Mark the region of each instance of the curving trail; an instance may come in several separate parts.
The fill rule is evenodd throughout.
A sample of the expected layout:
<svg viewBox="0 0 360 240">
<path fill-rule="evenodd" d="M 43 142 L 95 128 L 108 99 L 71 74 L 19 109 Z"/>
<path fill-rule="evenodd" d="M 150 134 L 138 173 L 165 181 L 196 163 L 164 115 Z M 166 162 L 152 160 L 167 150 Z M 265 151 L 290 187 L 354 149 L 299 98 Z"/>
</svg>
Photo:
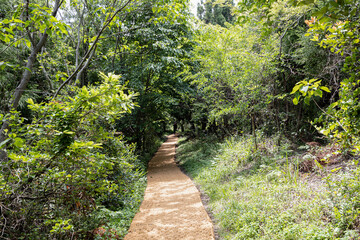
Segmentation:
<svg viewBox="0 0 360 240">
<path fill-rule="evenodd" d="M 200 194 L 190 179 L 184 174 L 179 169 L 174 161 L 175 151 L 175 146 L 178 139 L 175 135 L 170 135 L 167 140 L 159 149 L 150 162 L 147 176 L 148 180 L 148 184 L 145 193 L 144 200 L 141 205 L 140 210 L 136 215 L 124 240 L 148 240 L 153 239 L 159 240 L 163 239 L 174 240 L 183 240 L 187 239 L 206 240 L 214 239 L 214 234 L 211 220 L 205 210 L 200 198 Z"/>
</svg>

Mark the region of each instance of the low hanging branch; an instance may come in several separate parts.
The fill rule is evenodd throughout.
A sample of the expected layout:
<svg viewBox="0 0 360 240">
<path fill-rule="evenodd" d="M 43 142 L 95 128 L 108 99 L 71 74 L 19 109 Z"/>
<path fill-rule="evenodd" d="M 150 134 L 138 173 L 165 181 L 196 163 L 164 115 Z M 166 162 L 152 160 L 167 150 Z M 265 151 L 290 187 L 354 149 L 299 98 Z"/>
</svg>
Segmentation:
<svg viewBox="0 0 360 240">
<path fill-rule="evenodd" d="M 85 69 L 90 62 L 91 59 L 96 49 L 96 46 L 101 36 L 104 31 L 109 25 L 118 13 L 120 12 L 127 7 L 132 0 L 128 0 L 123 6 L 118 9 L 111 15 L 110 14 L 108 18 L 105 22 L 103 26 L 98 33 L 95 40 L 94 41 L 90 48 L 86 53 L 82 60 L 79 64 L 75 70 L 60 86 L 55 93 L 53 97 L 53 99 L 55 99 L 65 85 L 67 85 L 77 74 Z"/>
</svg>

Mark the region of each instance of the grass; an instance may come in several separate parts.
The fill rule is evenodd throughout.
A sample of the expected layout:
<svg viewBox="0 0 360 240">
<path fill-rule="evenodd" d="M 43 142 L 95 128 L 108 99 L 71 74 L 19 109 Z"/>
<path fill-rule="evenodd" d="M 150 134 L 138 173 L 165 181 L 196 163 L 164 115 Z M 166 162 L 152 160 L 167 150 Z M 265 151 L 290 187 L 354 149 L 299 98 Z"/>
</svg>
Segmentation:
<svg viewBox="0 0 360 240">
<path fill-rule="evenodd" d="M 289 144 L 283 142 L 281 147 L 277 147 L 272 139 L 264 139 L 260 142 L 258 151 L 253 151 L 253 144 L 250 137 L 245 136 L 241 137 L 232 137 L 222 141 L 212 137 L 186 141 L 185 138 L 180 139 L 177 155 L 177 161 L 210 198 L 209 205 L 219 227 L 219 233 L 220 239 L 357 239 L 338 233 L 336 226 L 331 220 L 332 211 L 328 196 L 328 191 L 324 182 L 319 182 L 315 188 L 302 178 L 297 169 L 298 158 L 294 157 L 289 148 Z"/>
</svg>

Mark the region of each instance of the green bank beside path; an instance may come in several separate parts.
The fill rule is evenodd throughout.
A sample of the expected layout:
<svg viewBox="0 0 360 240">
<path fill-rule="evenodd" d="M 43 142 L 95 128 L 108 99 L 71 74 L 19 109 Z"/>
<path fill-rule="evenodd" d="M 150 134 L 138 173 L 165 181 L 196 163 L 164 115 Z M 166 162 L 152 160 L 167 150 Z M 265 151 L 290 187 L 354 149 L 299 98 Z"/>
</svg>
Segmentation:
<svg viewBox="0 0 360 240">
<path fill-rule="evenodd" d="M 358 197 L 356 191 L 359 186 L 357 168 L 322 179 L 324 169 L 314 167 L 313 172 L 303 173 L 298 170 L 304 155 L 294 154 L 286 143 L 282 143 L 282 147 L 276 146 L 273 139 L 263 139 L 259 144 L 259 150 L 254 151 L 251 139 L 245 136 L 228 138 L 224 140 L 219 140 L 209 137 L 192 140 L 180 139 L 177 155 L 177 161 L 209 197 L 209 207 L 218 226 L 220 239 L 358 239 L 359 235 L 357 231 L 358 207 Z M 344 187 L 341 183 L 349 180 L 353 179 L 352 183 Z"/>
</svg>

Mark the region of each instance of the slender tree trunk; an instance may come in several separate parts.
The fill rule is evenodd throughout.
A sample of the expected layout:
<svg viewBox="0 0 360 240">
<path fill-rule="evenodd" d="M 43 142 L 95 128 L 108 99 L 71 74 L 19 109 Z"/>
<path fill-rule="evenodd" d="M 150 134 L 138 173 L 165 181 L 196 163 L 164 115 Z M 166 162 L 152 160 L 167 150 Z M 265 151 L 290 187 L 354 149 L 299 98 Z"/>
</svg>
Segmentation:
<svg viewBox="0 0 360 240">
<path fill-rule="evenodd" d="M 78 81 L 83 73 L 87 68 L 90 63 L 91 60 L 96 50 L 97 46 L 95 46 L 92 52 L 91 52 L 89 57 L 86 62 L 81 69 L 77 74 L 77 79 L 76 83 Z M 83 81 L 79 83 L 81 84 L 80 85 L 85 82 Z"/>
<path fill-rule="evenodd" d="M 10 109 L 12 110 L 17 108 L 19 104 L 19 102 L 26 88 L 31 76 L 31 72 L 32 70 L 38 54 L 47 41 L 48 35 L 46 32 L 49 29 L 45 29 L 45 30 L 40 39 L 36 45 L 33 45 L 33 48 L 27 60 L 26 66 L 21 78 L 20 83 L 16 89 L 15 89 L 13 101 L 12 101 Z M 7 137 L 5 131 L 9 129 L 9 122 L 5 121 L 2 125 L 0 132 L 0 143 L 1 143 L 6 140 Z M 54 6 L 54 8 L 52 14 L 55 17 L 59 8 L 63 2 L 62 0 L 56 0 Z M 4 150 L 0 150 L 0 161 L 5 161 L 7 156 L 6 157 L 6 152 Z"/>
<path fill-rule="evenodd" d="M 76 69 L 79 65 L 80 61 L 80 48 L 82 44 L 83 46 L 83 40 L 81 36 L 82 35 L 85 33 L 81 34 L 81 29 L 83 25 L 83 18 L 85 11 L 86 4 L 85 3 L 82 10 L 77 8 L 76 7 L 78 18 L 79 16 L 79 23 L 77 29 L 77 37 L 76 54 L 75 60 Z M 76 77 L 75 84 L 78 82 L 80 82 L 81 73 L 80 70 Z"/>
<path fill-rule="evenodd" d="M 257 144 L 257 138 L 255 128 L 255 119 L 254 114 L 251 114 L 252 127 L 252 131 L 254 140 L 255 151 L 256 150 L 258 149 Z"/>
</svg>

